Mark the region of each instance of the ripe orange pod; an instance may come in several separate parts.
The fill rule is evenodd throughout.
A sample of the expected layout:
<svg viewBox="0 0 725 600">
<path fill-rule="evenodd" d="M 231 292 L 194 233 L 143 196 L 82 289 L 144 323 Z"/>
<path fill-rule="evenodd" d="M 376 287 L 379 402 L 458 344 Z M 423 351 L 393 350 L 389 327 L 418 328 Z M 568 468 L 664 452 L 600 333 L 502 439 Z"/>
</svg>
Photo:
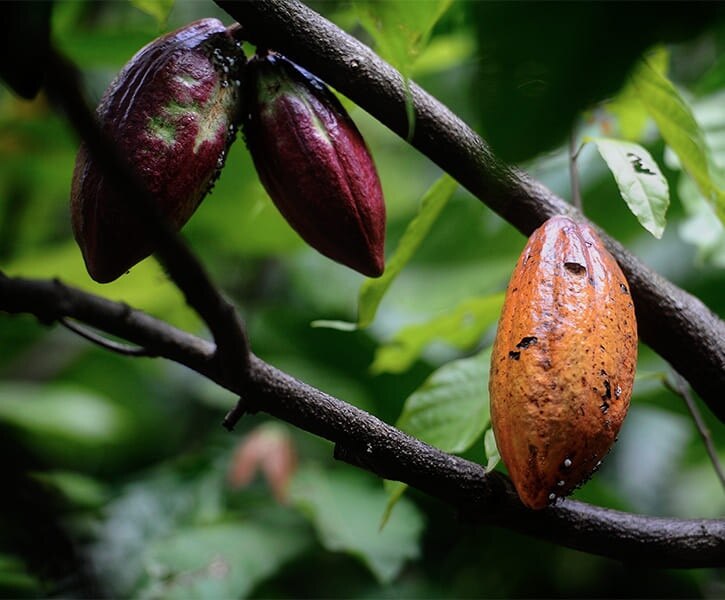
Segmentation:
<svg viewBox="0 0 725 600">
<path fill-rule="evenodd" d="M 558 497 L 567 495 L 589 477 L 612 446 L 628 409 L 635 372 L 637 352 L 637 332 L 634 308 L 626 279 L 616 261 L 590 226 L 577 223 L 565 216 L 554 216 L 532 234 L 518 261 L 509 283 L 492 354 L 490 384 L 491 418 L 499 451 L 522 502 L 532 509 L 542 509 Z"/>
</svg>

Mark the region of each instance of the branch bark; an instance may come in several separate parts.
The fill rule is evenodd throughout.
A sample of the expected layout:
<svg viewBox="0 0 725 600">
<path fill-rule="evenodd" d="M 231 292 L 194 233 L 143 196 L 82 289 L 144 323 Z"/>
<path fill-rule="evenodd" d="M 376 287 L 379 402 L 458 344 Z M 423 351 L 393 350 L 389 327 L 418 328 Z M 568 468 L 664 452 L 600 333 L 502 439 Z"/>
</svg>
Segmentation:
<svg viewBox="0 0 725 600">
<path fill-rule="evenodd" d="M 402 76 L 369 48 L 297 0 L 216 0 L 218 4 L 243 25 L 245 37 L 251 41 L 280 51 L 336 88 L 405 140 L 409 137 L 406 109 L 406 92 Z M 721 421 L 725 421 L 725 323 L 699 300 L 652 271 L 614 239 L 599 230 L 606 245 L 618 261 L 629 281 L 636 309 L 640 338 L 669 362 L 683 375 Z M 415 128 L 411 144 L 456 179 L 474 195 L 526 235 L 554 214 L 567 214 L 579 220 L 585 219 L 577 210 L 527 175 L 500 162 L 481 138 L 447 108 L 412 82 L 410 87 L 415 113 Z"/>
<path fill-rule="evenodd" d="M 152 353 L 184 365 L 237 394 L 244 394 L 246 411 L 263 411 L 336 444 L 335 457 L 385 478 L 402 481 L 454 506 L 471 519 L 514 530 L 584 551 L 616 559 L 663 567 L 712 567 L 725 565 L 725 520 L 683 520 L 642 516 L 596 507 L 572 500 L 563 500 L 543 511 L 530 511 L 522 505 L 508 479 L 498 472 L 486 473 L 482 466 L 445 453 L 413 438 L 367 413 L 298 380 L 251 355 L 249 374 L 232 376 L 223 370 L 213 344 L 193 336 L 132 308 L 53 281 L 6 277 L 0 271 L 0 310 L 13 314 L 30 313 L 47 325 L 64 318 L 71 318 L 140 346 Z"/>
</svg>

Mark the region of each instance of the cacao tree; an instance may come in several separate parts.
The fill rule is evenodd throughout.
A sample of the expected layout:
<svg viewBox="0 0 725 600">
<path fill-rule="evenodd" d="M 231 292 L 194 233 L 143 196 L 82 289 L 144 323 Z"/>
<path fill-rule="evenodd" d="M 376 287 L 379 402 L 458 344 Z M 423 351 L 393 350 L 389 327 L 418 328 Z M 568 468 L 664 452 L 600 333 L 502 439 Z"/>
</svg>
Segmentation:
<svg viewBox="0 0 725 600">
<path fill-rule="evenodd" d="M 0 521 L 0 589 L 5 596 L 376 596 L 722 595 L 725 541 L 722 457 L 725 388 L 723 126 L 723 11 L 715 4 L 613 5 L 590 3 L 367 2 L 303 4 L 295 0 L 131 3 L 7 3 L 1 7 L 11 25 L 0 66 L 0 326 L 0 443 L 8 458 Z M 533 502 L 520 487 L 550 449 L 555 463 Z M 553 321 L 569 362 L 551 367 L 553 341 L 530 333 L 559 310 Z M 545 296 L 546 286 L 561 290 L 537 306 L 512 295 L 520 286 Z M 641 341 L 629 415 L 613 402 L 630 394 L 636 333 Z M 569 416 L 580 400 L 594 407 L 594 430 Z M 555 235 L 536 234 L 517 267 L 527 237 L 545 222 L 562 225 Z M 579 235 L 581 261 L 567 261 L 564 237 Z M 572 468 L 570 448 L 589 451 L 584 468 Z M 532 257 L 542 265 L 533 285 L 522 262 Z M 604 295 L 596 296 L 593 272 L 603 264 Z M 524 420 L 508 409 L 518 397 L 529 404 Z M 513 269 L 496 345 L 492 346 Z M 525 459 L 510 459 L 517 444 Z"/>
</svg>

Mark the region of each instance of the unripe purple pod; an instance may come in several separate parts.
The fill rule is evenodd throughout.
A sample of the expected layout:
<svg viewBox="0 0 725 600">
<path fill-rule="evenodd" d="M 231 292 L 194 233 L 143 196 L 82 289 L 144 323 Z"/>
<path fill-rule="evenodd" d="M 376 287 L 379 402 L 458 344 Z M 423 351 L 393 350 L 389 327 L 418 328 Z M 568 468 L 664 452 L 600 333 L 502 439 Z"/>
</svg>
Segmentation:
<svg viewBox="0 0 725 600">
<path fill-rule="evenodd" d="M 97 113 L 101 127 L 118 148 L 156 201 L 158 210 L 174 229 L 180 229 L 189 219 L 213 184 L 223 165 L 228 148 L 235 136 L 238 116 L 239 76 L 245 57 L 230 31 L 217 19 L 210 18 L 197 21 L 154 40 L 135 55 L 113 81 L 102 97 Z M 111 282 L 154 251 L 154 244 L 132 202 L 115 191 L 85 146 L 81 145 L 74 170 L 71 194 L 71 217 L 74 234 L 83 254 L 89 274 L 98 282 Z"/>
<path fill-rule="evenodd" d="M 360 133 L 341 104 L 322 81 L 277 53 L 270 53 L 265 56 L 256 56 L 247 64 L 244 82 L 244 109 L 243 128 L 245 139 L 261 181 L 280 212 L 305 241 L 324 255 L 371 277 L 380 276 L 384 269 L 385 208 L 380 181 L 372 158 Z"/>
</svg>

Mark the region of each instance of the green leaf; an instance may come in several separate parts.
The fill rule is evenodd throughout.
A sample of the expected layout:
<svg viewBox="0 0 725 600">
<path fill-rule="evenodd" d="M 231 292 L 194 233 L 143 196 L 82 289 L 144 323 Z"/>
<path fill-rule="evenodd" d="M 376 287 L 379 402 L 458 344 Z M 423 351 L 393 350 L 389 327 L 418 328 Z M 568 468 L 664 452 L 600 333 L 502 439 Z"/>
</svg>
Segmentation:
<svg viewBox="0 0 725 600">
<path fill-rule="evenodd" d="M 312 326 L 321 327 L 327 327 L 347 331 L 368 327 L 373 322 L 378 307 L 389 287 L 410 260 L 427 235 L 436 220 L 456 189 L 458 184 L 449 175 L 444 175 L 431 186 L 422 199 L 419 212 L 407 227 L 393 255 L 386 264 L 386 269 L 382 276 L 376 279 L 367 279 L 362 285 L 359 293 L 358 304 L 358 320 L 356 324 L 340 321 L 314 321 Z"/>
<path fill-rule="evenodd" d="M 493 470 L 500 460 L 500 455 L 495 438 L 494 432 L 492 428 L 489 428 L 484 435 L 484 448 L 487 459 L 486 469 L 487 473 Z"/>
<path fill-rule="evenodd" d="M 167 22 L 170 13 L 174 5 L 175 0 L 130 0 L 132 5 L 147 14 L 153 17 L 157 22 L 160 28 L 164 28 Z"/>
<path fill-rule="evenodd" d="M 154 576 L 151 581 L 138 595 L 149 598 L 205 598 L 210 599 L 243 597 L 249 594 L 256 584 L 276 573 L 282 565 L 300 554 L 308 547 L 310 539 L 304 528 L 277 527 L 274 523 L 224 522 L 203 526 L 189 527 L 177 529 L 172 535 L 153 544 L 149 549 L 146 557 L 149 570 Z"/>
<path fill-rule="evenodd" d="M 631 78 L 630 78 L 619 93 L 610 101 L 606 102 L 604 106 L 605 110 L 616 117 L 619 125 L 619 134 L 625 139 L 633 141 L 639 140 L 643 135 L 649 116 L 647 109 L 641 101 Z M 648 56 L 649 64 L 660 74 L 666 74 L 669 63 L 669 52 L 663 47 L 659 47 Z"/>
<path fill-rule="evenodd" d="M 380 515 L 386 507 L 387 497 L 379 485 L 374 485 L 369 477 L 349 470 L 329 471 L 309 467 L 299 471 L 294 480 L 291 489 L 292 502 L 311 520 L 324 547 L 332 552 L 345 552 L 357 557 L 365 564 L 380 582 L 388 583 L 396 577 L 407 560 L 418 558 L 420 552 L 419 543 L 424 524 L 422 516 L 412 503 L 404 499 L 399 502 L 398 508 L 382 531 L 378 526 Z"/>
<path fill-rule="evenodd" d="M 404 327 L 395 334 L 391 341 L 378 348 L 371 369 L 375 374 L 384 372 L 399 373 L 407 370 L 420 355 L 426 346 L 432 342 L 438 340 L 445 342 L 458 349 L 465 350 L 477 343 L 487 328 L 497 321 L 503 302 L 505 293 L 498 293 L 492 295 L 465 299 L 451 311 L 438 316 L 428 321 Z"/>
<path fill-rule="evenodd" d="M 380 524 L 380 530 L 382 530 L 390 519 L 393 510 L 395 506 L 402 497 L 408 488 L 408 485 L 398 481 L 384 480 L 384 489 L 388 495 L 388 499 Z"/>
<path fill-rule="evenodd" d="M 74 506 L 91 509 L 97 509 L 104 505 L 109 499 L 109 492 L 100 481 L 78 472 L 70 471 L 55 470 L 34 473 L 30 476 L 43 483 L 54 488 L 70 503 Z"/>
<path fill-rule="evenodd" d="M 94 446 L 117 441 L 125 432 L 127 424 L 127 416 L 116 406 L 101 397 L 81 389 L 69 386 L 47 386 L 15 383 L 0 385 L 0 421 L 26 432 L 60 442 L 85 444 Z"/>
<path fill-rule="evenodd" d="M 400 240 L 395 252 L 388 262 L 384 274 L 379 278 L 366 280 L 362 285 L 359 296 L 359 308 L 358 327 L 363 328 L 369 326 L 373 321 L 378 307 L 387 290 L 412 257 L 425 238 L 443 209 L 454 193 L 458 185 L 449 175 L 444 175 L 432 185 L 423 197 L 419 212 L 409 225 Z"/>
<path fill-rule="evenodd" d="M 710 264 L 719 268 L 725 268 L 725 228 L 715 215 L 712 206 L 703 198 L 694 182 L 686 173 L 682 173 L 678 182 L 678 195 L 686 214 L 686 219 L 679 224 L 678 231 L 683 240 L 695 246 L 698 250 L 697 261 L 701 264 Z"/>
<path fill-rule="evenodd" d="M 453 2 L 450 0 L 428 0 L 424 2 L 411 2 L 407 0 L 356 0 L 354 5 L 358 19 L 374 40 L 378 54 L 398 69 L 405 79 L 406 95 L 406 108 L 409 126 L 409 137 L 412 137 L 414 125 L 414 112 L 409 87 L 409 83 L 414 64 L 428 43 L 433 27 Z"/>
<path fill-rule="evenodd" d="M 359 21 L 374 40 L 378 54 L 398 69 L 405 77 L 409 77 L 415 62 L 427 45 L 434 26 L 452 3 L 452 0 L 430 0 L 423 2 L 411 2 L 407 0 L 387 0 L 383 2 L 374 0 L 356 0 L 354 4 Z"/>
<path fill-rule="evenodd" d="M 94 464 L 89 455 L 103 455 L 108 464 L 123 445 L 132 441 L 132 415 L 106 398 L 79 387 L 67 385 L 43 385 L 20 383 L 0 384 L 0 422 L 12 428 L 22 440 L 50 465 L 82 469 Z"/>
<path fill-rule="evenodd" d="M 666 222 L 666 212 L 669 205 L 669 190 L 668 185 L 657 164 L 646 149 L 635 143 L 607 138 L 592 138 L 599 151 L 614 176 L 621 195 L 629 208 L 645 229 L 658 239 L 662 236 Z"/>
<path fill-rule="evenodd" d="M 434 372 L 406 401 L 396 426 L 409 434 L 446 452 L 459 453 L 468 449 L 482 433 L 490 422 L 488 384 L 491 350 L 489 348 L 472 357 L 451 362 Z"/>
<path fill-rule="evenodd" d="M 645 60 L 636 71 L 632 80 L 641 100 L 656 123 L 664 140 L 677 155 L 684 168 L 694 180 L 702 193 L 714 207 L 720 220 L 725 222 L 725 193 L 713 178 L 711 161 L 702 131 L 690 108 L 672 83 Z"/>
</svg>

